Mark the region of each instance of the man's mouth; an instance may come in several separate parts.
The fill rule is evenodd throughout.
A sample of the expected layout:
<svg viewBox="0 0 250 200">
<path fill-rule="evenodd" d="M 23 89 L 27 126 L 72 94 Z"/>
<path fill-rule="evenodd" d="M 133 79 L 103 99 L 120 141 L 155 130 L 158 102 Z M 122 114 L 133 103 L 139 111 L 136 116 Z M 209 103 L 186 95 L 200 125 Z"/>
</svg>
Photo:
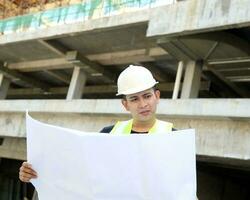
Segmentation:
<svg viewBox="0 0 250 200">
<path fill-rule="evenodd" d="M 147 110 L 139 112 L 140 115 L 148 115 L 150 112 L 150 110 Z"/>
</svg>

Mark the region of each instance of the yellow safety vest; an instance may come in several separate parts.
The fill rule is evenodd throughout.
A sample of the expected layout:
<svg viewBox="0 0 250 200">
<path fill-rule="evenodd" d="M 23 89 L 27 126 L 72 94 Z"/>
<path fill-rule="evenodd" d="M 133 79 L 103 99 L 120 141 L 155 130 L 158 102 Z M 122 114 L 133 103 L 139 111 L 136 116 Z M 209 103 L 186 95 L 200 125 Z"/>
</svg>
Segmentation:
<svg viewBox="0 0 250 200">
<path fill-rule="evenodd" d="M 110 133 L 113 134 L 130 134 L 132 129 L 133 119 L 126 121 L 118 121 L 113 128 Z M 153 126 L 149 131 L 148 133 L 162 133 L 171 132 L 173 127 L 173 125 L 172 123 L 159 120 L 156 120 L 155 124 Z"/>
</svg>

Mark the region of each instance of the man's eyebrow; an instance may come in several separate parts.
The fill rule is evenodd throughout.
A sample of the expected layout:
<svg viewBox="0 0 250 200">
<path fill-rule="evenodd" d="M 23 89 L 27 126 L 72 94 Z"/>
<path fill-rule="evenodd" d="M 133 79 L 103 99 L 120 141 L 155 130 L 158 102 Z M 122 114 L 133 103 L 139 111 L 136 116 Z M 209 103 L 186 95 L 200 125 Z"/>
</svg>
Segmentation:
<svg viewBox="0 0 250 200">
<path fill-rule="evenodd" d="M 127 97 L 129 99 L 133 99 L 138 97 L 136 96 L 131 96 Z"/>
<path fill-rule="evenodd" d="M 149 95 L 153 94 L 150 92 L 146 92 L 148 93 L 143 94 L 143 96 L 147 95 L 151 94 Z"/>
</svg>

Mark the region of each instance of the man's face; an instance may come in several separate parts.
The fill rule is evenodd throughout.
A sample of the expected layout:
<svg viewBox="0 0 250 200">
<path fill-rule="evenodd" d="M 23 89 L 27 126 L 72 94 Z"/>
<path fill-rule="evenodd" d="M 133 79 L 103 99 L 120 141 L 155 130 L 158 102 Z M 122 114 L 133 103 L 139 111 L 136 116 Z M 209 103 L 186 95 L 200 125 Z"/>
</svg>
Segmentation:
<svg viewBox="0 0 250 200">
<path fill-rule="evenodd" d="M 127 109 L 126 110 L 130 112 L 134 120 L 138 122 L 146 122 L 155 119 L 155 114 L 158 102 L 159 102 L 160 95 L 160 91 L 158 90 L 155 91 L 153 88 L 147 90 L 133 94 L 129 95 L 126 95 L 126 99 L 123 99 L 122 102 L 123 106 Z"/>
</svg>

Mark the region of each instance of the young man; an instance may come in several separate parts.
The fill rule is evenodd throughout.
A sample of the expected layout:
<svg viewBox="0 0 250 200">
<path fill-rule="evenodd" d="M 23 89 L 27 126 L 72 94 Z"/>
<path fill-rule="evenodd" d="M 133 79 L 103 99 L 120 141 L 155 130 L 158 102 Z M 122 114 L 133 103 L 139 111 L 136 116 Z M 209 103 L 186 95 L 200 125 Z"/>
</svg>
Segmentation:
<svg viewBox="0 0 250 200">
<path fill-rule="evenodd" d="M 117 82 L 118 87 L 118 91 L 117 95 L 122 96 L 122 104 L 126 110 L 130 112 L 132 119 L 128 121 L 118 122 L 113 126 L 106 127 L 101 130 L 101 132 L 120 134 L 141 133 L 167 132 L 174 130 L 172 123 L 161 121 L 156 119 L 156 114 L 157 104 L 159 103 L 160 95 L 160 91 L 155 88 L 155 86 L 158 82 L 154 79 L 150 71 L 143 67 L 131 65 L 123 71 L 120 75 Z"/>
<path fill-rule="evenodd" d="M 175 129 L 173 129 L 173 124 L 156 119 L 156 114 L 157 104 L 159 103 L 160 95 L 160 91 L 154 88 L 157 83 L 158 83 L 153 77 L 150 71 L 143 67 L 131 65 L 123 71 L 120 75 L 117 82 L 118 87 L 118 91 L 117 95 L 122 96 L 122 104 L 125 108 L 125 109 L 131 113 L 132 118 L 131 120 L 118 122 L 113 126 L 104 127 L 101 131 L 102 133 L 121 134 L 126 134 L 135 133 L 139 134 L 163 132 L 170 132 Z M 21 181 L 25 182 L 29 182 L 33 178 L 37 178 L 37 173 L 33 170 L 31 165 L 27 162 L 23 162 L 19 172 L 19 177 Z"/>
</svg>

